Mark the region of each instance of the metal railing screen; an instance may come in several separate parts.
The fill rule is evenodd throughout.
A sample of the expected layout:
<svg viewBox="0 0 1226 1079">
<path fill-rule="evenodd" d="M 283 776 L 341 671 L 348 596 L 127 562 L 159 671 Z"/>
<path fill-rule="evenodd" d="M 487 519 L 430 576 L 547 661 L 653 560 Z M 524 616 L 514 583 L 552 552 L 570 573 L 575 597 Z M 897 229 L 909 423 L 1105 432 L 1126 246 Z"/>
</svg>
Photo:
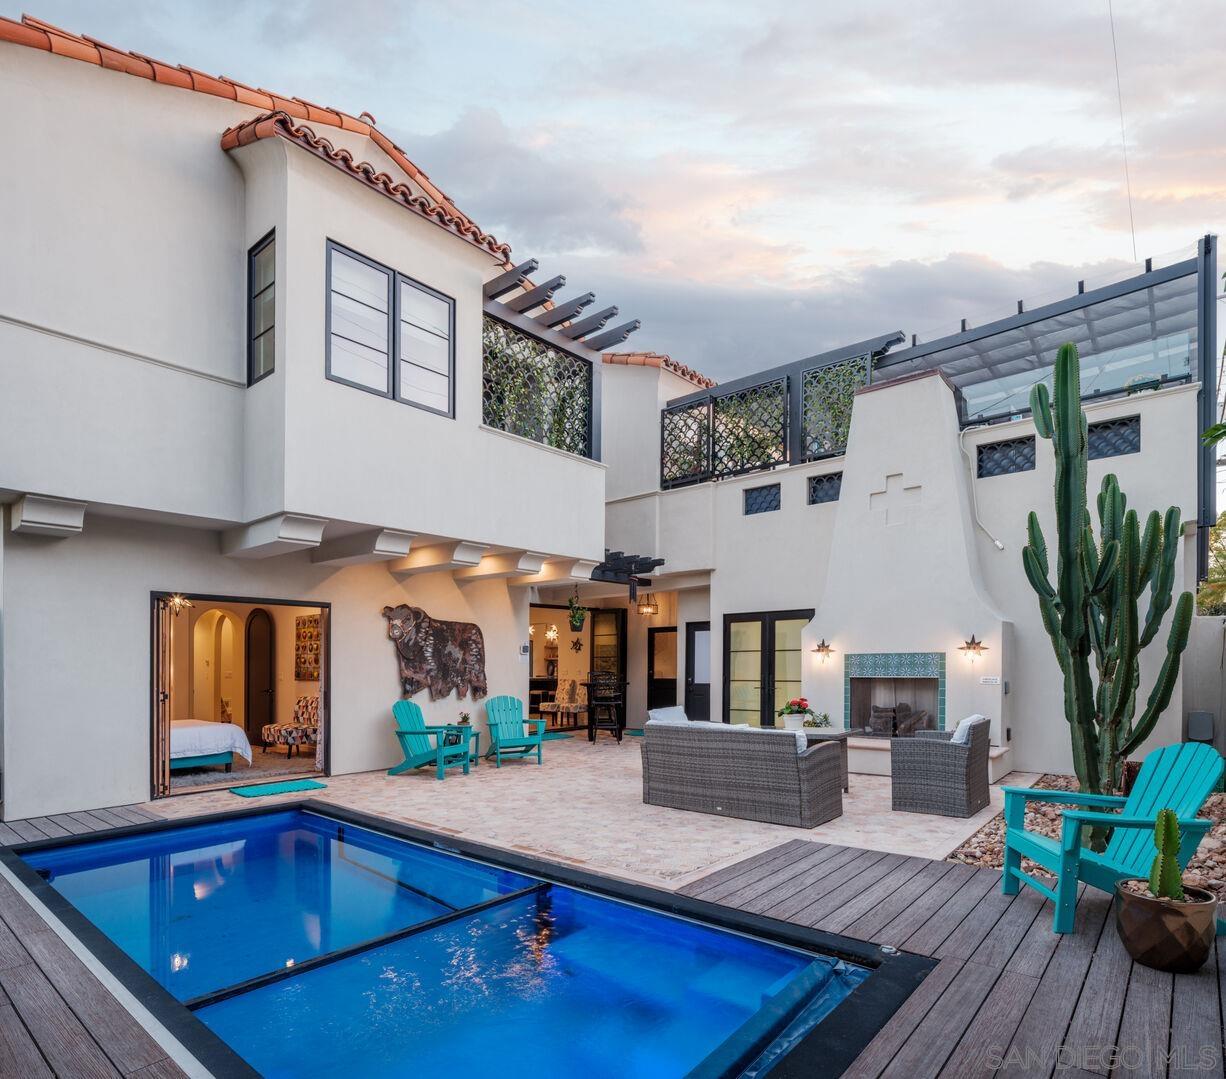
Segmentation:
<svg viewBox="0 0 1226 1079">
<path fill-rule="evenodd" d="M 852 407 L 856 391 L 869 382 L 869 362 L 867 357 L 858 357 L 843 362 L 807 371 L 801 377 L 801 447 L 805 461 L 840 453 L 845 450 L 850 426 Z"/>
<path fill-rule="evenodd" d="M 593 389 L 591 364 L 486 315 L 483 322 L 483 392 L 482 415 L 484 424 L 580 456 L 592 456 Z"/>
</svg>

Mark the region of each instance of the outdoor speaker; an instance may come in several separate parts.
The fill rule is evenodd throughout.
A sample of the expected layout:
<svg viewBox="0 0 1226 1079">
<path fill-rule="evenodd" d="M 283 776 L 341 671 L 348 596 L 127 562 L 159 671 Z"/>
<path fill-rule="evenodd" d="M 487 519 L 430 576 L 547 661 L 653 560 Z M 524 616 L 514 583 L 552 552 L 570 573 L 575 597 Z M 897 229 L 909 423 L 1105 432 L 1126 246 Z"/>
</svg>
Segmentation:
<svg viewBox="0 0 1226 1079">
<path fill-rule="evenodd" d="M 1214 744 L 1215 724 L 1215 717 L 1213 713 L 1206 711 L 1189 711 L 1187 718 L 1187 740 L 1191 742 Z"/>
</svg>

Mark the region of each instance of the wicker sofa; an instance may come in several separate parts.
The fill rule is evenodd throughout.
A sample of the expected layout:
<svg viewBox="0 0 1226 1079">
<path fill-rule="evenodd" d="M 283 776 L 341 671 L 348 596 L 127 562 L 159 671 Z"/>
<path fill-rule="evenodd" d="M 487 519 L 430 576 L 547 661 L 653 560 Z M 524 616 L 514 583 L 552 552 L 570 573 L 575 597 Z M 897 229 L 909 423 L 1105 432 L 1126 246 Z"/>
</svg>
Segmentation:
<svg viewBox="0 0 1226 1079">
<path fill-rule="evenodd" d="M 672 723 L 648 721 L 642 742 L 643 802 L 648 804 L 807 828 L 835 819 L 842 814 L 841 752 L 835 742 L 818 742 L 799 752 L 794 732 L 747 729 L 718 723 Z"/>
<path fill-rule="evenodd" d="M 990 724 L 988 719 L 979 716 L 970 726 L 969 738 L 965 745 L 951 742 L 953 731 L 918 731 L 911 737 L 891 739 L 892 810 L 956 817 L 969 817 L 989 805 L 989 766 Z"/>
</svg>

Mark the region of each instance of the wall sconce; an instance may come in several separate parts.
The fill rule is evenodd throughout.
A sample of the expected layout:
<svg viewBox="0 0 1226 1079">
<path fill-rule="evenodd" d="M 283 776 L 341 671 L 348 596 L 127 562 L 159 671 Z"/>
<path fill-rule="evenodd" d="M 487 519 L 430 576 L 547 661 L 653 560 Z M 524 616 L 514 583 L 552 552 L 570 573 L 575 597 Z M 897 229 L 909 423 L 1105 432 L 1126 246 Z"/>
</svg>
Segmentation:
<svg viewBox="0 0 1226 1079">
<path fill-rule="evenodd" d="M 187 598 L 180 594 L 176 594 L 167 598 L 167 603 L 169 608 L 174 616 L 178 616 L 183 610 L 192 608 L 195 605 Z"/>
<path fill-rule="evenodd" d="M 558 628 L 556 624 L 551 624 L 546 631 L 545 638 L 547 642 L 554 643 L 558 641 Z"/>
<path fill-rule="evenodd" d="M 658 614 L 659 608 L 658 604 L 650 594 L 645 594 L 639 598 L 637 606 L 638 614 L 645 616 L 652 616 Z"/>
<path fill-rule="evenodd" d="M 968 660 L 973 663 L 985 653 L 989 649 L 972 634 L 972 637 L 963 644 L 958 650 L 967 656 Z"/>
<path fill-rule="evenodd" d="M 535 635 L 536 624 L 530 624 L 529 629 L 529 633 L 530 637 L 534 637 Z"/>
<path fill-rule="evenodd" d="M 812 650 L 819 658 L 820 662 L 824 664 L 835 653 L 833 647 L 823 638 L 820 643 L 814 646 Z"/>
</svg>

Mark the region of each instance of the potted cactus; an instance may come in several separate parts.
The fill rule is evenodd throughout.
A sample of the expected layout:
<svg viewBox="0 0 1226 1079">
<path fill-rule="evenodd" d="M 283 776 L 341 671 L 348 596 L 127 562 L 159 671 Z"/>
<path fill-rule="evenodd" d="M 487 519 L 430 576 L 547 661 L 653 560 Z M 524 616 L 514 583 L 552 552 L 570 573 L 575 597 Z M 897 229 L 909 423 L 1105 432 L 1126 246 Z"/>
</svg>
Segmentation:
<svg viewBox="0 0 1226 1079">
<path fill-rule="evenodd" d="M 1194 973 L 1205 963 L 1213 945 L 1216 916 L 1216 897 L 1209 890 L 1184 885 L 1177 858 L 1182 839 L 1176 815 L 1172 809 L 1162 809 L 1155 824 L 1155 844 L 1158 850 L 1148 881 L 1127 879 L 1117 882 L 1114 902 L 1118 933 L 1127 951 L 1136 962 L 1161 971 L 1173 973 Z"/>
</svg>

